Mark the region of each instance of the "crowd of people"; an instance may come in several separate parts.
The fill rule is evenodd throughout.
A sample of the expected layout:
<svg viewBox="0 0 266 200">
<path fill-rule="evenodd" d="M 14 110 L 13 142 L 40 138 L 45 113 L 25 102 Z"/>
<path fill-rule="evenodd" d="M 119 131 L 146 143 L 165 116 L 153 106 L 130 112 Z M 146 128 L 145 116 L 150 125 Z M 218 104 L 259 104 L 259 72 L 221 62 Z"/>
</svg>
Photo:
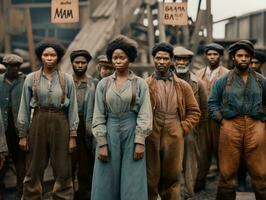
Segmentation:
<svg viewBox="0 0 266 200">
<path fill-rule="evenodd" d="M 266 59 L 264 54 L 256 50 L 249 40 L 241 40 L 231 45 L 228 50 L 232 65 L 229 69 L 221 65 L 221 59 L 224 53 L 224 47 L 216 43 L 207 44 L 204 48 L 206 63 L 197 73 L 192 73 L 194 52 L 181 46 L 174 46 L 165 42 L 156 44 L 151 51 L 154 64 L 154 72 L 145 79 L 135 75 L 129 66 L 137 60 L 138 46 L 136 41 L 120 34 L 107 45 L 106 55 L 97 56 L 99 77 L 90 77 L 86 72 L 92 56 L 88 51 L 80 49 L 71 52 L 69 62 L 74 70 L 72 75 L 63 72 L 58 66 L 65 52 L 64 48 L 59 42 L 51 40 L 43 40 L 36 47 L 35 52 L 40 64 L 40 69 L 25 76 L 18 70 L 24 59 L 14 54 L 7 54 L 3 59 L 6 70 L 0 77 L 0 199 L 3 194 L 5 173 L 9 164 L 7 160 L 11 158 L 15 166 L 17 182 L 17 199 L 27 200 L 42 199 L 44 190 L 43 183 L 44 170 L 50 162 L 54 178 L 52 199 L 79 200 L 157 200 L 159 196 L 163 200 L 194 199 L 197 193 L 206 189 L 206 179 L 214 157 L 220 175 L 217 191 L 216 200 L 236 200 L 236 186 L 244 186 L 240 188 L 245 192 L 246 176 L 250 176 L 254 193 L 257 200 L 266 200 L 266 79 L 261 73 L 261 68 Z"/>
</svg>

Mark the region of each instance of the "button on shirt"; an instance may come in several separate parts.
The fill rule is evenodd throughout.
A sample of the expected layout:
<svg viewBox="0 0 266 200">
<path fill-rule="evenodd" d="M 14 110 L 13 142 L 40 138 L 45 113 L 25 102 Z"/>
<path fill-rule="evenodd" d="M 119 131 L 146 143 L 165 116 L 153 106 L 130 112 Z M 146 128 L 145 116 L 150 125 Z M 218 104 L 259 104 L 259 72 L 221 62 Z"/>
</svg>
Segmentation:
<svg viewBox="0 0 266 200">
<path fill-rule="evenodd" d="M 78 125 L 79 121 L 78 115 L 78 111 L 75 86 L 73 80 L 71 76 L 65 73 L 65 92 L 66 96 L 63 105 L 61 105 L 61 101 L 62 91 L 59 81 L 59 74 L 57 70 L 52 73 L 52 79 L 48 80 L 42 70 L 39 83 L 40 84 L 39 89 L 40 87 L 39 94 L 39 105 L 37 101 L 33 95 L 33 90 L 34 72 L 30 74 L 26 77 L 23 89 L 19 111 L 18 117 L 18 121 L 19 135 L 22 136 L 26 136 L 29 128 L 30 120 L 30 113 L 31 109 L 39 106 L 41 107 L 67 108 L 68 119 L 70 128 L 70 134 L 75 135 Z"/>
<path fill-rule="evenodd" d="M 227 74 L 216 81 L 212 88 L 208 102 L 209 111 L 213 119 L 220 121 L 224 118 L 228 119 L 240 116 L 246 115 L 255 119 L 266 120 L 266 79 L 261 76 L 257 72 L 257 75 L 262 77 L 262 90 L 260 87 L 256 78 L 254 74 L 249 69 L 249 75 L 246 84 L 242 79 L 237 70 L 233 71 L 232 83 L 229 89 L 228 94 L 225 88 L 227 82 L 228 74 Z M 228 99 L 226 104 L 225 99 Z M 261 100 L 262 102 L 262 108 L 261 105 Z"/>
</svg>

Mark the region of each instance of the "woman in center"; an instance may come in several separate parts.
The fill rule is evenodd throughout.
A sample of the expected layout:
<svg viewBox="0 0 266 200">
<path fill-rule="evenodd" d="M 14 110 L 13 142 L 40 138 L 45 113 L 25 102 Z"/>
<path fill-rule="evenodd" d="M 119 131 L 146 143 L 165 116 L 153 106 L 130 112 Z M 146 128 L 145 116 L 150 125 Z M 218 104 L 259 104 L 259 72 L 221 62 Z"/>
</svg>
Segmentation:
<svg viewBox="0 0 266 200">
<path fill-rule="evenodd" d="M 139 199 L 144 200 L 148 200 L 147 191 L 146 160 L 145 157 L 145 138 L 150 134 L 152 127 L 152 111 L 151 107 L 148 87 L 145 81 L 129 70 L 129 64 L 133 62 L 137 56 L 137 45 L 135 41 L 125 36 L 120 35 L 108 44 L 106 52 L 107 57 L 112 63 L 115 69 L 114 74 L 101 80 L 98 84 L 96 91 L 93 124 L 93 133 L 97 142 L 92 188 L 92 200 L 135 200 Z"/>
</svg>

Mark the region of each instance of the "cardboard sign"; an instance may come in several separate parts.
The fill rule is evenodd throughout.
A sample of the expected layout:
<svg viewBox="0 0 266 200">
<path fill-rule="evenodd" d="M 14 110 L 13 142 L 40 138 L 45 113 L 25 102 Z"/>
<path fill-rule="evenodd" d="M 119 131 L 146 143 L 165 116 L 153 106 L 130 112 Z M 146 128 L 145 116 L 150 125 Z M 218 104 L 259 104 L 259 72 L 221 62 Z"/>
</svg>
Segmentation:
<svg viewBox="0 0 266 200">
<path fill-rule="evenodd" d="M 179 25 L 188 25 L 188 17 L 187 6 L 187 2 L 184 2 L 180 3 L 164 3 L 163 10 L 163 24 L 168 25 L 174 25 L 172 26 Z"/>
<path fill-rule="evenodd" d="M 54 23 L 74 23 L 79 22 L 79 0 L 52 0 L 51 3 L 51 22 Z"/>
</svg>

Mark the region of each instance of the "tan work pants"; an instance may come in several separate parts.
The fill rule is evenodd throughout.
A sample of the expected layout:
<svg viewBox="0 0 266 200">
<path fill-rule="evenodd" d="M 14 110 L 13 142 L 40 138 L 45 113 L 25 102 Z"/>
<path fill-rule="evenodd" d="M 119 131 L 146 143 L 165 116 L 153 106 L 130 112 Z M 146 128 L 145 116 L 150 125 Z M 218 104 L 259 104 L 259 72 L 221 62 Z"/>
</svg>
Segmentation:
<svg viewBox="0 0 266 200">
<path fill-rule="evenodd" d="M 147 165 L 148 187 L 148 194 L 149 200 L 157 200 L 158 194 L 159 194 L 162 200 L 181 200 L 180 183 L 180 178 L 182 169 L 182 165 L 184 146 L 184 141 L 183 132 L 179 121 L 177 118 L 176 114 L 171 115 L 166 113 L 154 112 L 153 133 L 146 139 L 147 157 Z"/>
<path fill-rule="evenodd" d="M 266 198 L 266 139 L 265 122 L 253 119 L 245 116 L 246 117 L 238 117 L 233 119 L 227 120 L 222 121 L 220 134 L 219 153 L 220 179 L 218 187 L 217 200 L 233 200 L 236 198 L 236 194 L 235 190 L 236 186 L 236 177 L 239 165 L 241 153 L 245 160 L 248 170 L 250 174 L 253 187 L 257 200 L 265 200 Z"/>
</svg>

